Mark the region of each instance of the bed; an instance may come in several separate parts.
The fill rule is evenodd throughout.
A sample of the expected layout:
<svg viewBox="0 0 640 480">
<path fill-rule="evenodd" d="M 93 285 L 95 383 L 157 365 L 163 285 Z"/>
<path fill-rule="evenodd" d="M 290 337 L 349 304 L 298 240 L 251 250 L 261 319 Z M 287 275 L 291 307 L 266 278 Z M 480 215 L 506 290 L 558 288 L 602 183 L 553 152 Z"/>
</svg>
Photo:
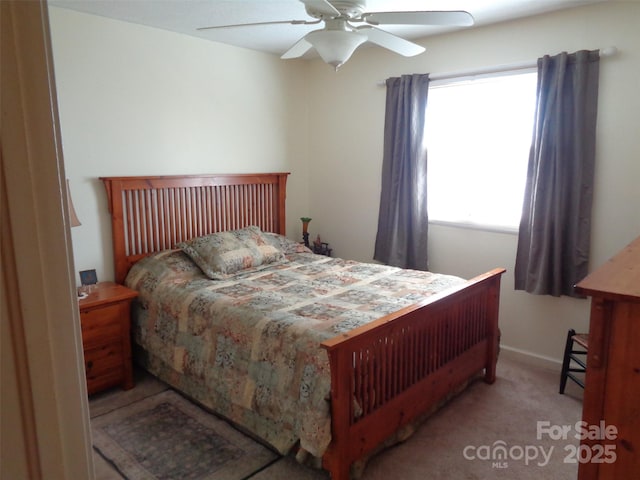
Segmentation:
<svg viewBox="0 0 640 480">
<path fill-rule="evenodd" d="M 228 339 L 257 335 L 265 346 L 263 313 L 249 312 L 244 302 L 260 309 L 268 303 L 279 303 L 287 289 L 295 292 L 297 301 L 268 315 L 284 318 L 293 331 L 282 335 L 291 341 L 278 344 L 292 375 L 307 379 L 299 385 L 280 380 L 280 372 L 264 394 L 254 382 L 240 383 L 226 395 L 239 398 L 252 384 L 246 411 L 232 406 L 224 409 L 224 395 L 199 380 L 224 375 L 224 370 L 212 375 L 210 369 L 225 366 L 225 355 L 201 341 L 205 337 L 221 339 L 218 331 L 202 328 L 202 316 L 175 321 L 200 325 L 198 334 L 190 340 L 210 358 L 212 367 L 196 362 L 183 362 L 181 368 L 169 367 L 176 350 L 169 353 L 162 339 L 145 342 L 141 331 L 136 331 L 137 342 L 143 346 L 142 358 L 151 371 L 206 406 L 212 408 L 284 452 L 299 435 L 302 448 L 322 458 L 322 464 L 335 480 L 348 480 L 351 466 L 371 453 L 402 428 L 422 417 L 481 371 L 486 382 L 494 383 L 498 348 L 498 314 L 500 279 L 504 269 L 498 268 L 467 281 L 421 272 L 407 271 L 374 264 L 363 264 L 311 254 L 285 237 L 286 173 L 129 177 L 103 177 L 111 218 L 116 282 L 129 284 L 141 292 L 139 324 L 159 321 L 149 311 L 189 310 L 194 303 L 211 310 L 207 298 L 220 298 L 222 293 L 257 290 L 259 301 L 249 299 L 219 307 L 225 312 L 240 310 L 236 319 L 216 328 L 226 330 Z M 245 230 L 280 247 L 283 256 L 211 281 L 178 246 L 193 245 L 198 239 Z M 261 411 L 254 419 L 252 410 L 269 410 L 287 388 L 294 397 L 314 398 L 300 430 L 297 425 L 289 443 L 267 438 L 272 430 L 288 430 L 297 421 L 277 413 L 279 420 L 259 429 Z M 314 331 L 312 337 L 298 337 L 296 322 L 291 320 L 325 302 L 327 323 Z M 341 288 L 338 307 L 335 298 L 316 302 L 309 292 L 325 298 L 314 289 L 323 288 L 319 278 L 353 284 L 355 291 Z M 370 293 L 388 285 L 390 276 L 402 281 L 404 294 L 384 304 Z M 181 301 L 154 307 L 146 300 L 146 289 L 159 291 L 162 298 L 184 296 Z M 314 354 L 285 350 L 294 344 L 316 342 Z M 357 311 L 356 320 L 340 316 L 349 310 Z M 275 354 L 265 350 L 256 355 L 263 360 Z M 179 286 L 171 293 L 164 289 L 167 282 Z M 276 383 L 286 384 L 282 392 L 272 392 Z M 178 357 L 191 359 L 182 345 Z M 188 379 L 180 369 L 198 372 Z M 257 324 L 261 326 L 260 334 L 251 333 Z M 159 346 L 155 353 L 150 345 L 155 341 Z M 377 315 L 371 313 L 374 302 L 377 306 Z M 295 359 L 306 355 L 297 367 Z M 256 285 L 266 285 L 267 294 Z M 216 403 L 206 397 L 219 396 Z M 278 338 L 280 331 L 268 338 Z M 280 397 L 285 404 L 291 399 Z"/>
</svg>

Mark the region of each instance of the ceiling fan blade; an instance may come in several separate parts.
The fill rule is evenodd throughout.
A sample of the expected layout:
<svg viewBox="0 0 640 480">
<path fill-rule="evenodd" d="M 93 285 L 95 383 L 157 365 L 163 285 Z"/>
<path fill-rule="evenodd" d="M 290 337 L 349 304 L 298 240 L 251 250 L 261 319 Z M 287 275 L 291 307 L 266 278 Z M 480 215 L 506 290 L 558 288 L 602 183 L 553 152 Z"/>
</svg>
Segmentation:
<svg viewBox="0 0 640 480">
<path fill-rule="evenodd" d="M 340 15 L 340 12 L 327 1 L 325 0 L 300 0 L 306 7 L 332 18 Z"/>
<path fill-rule="evenodd" d="M 387 32 L 370 26 L 357 27 L 358 32 L 362 33 L 367 36 L 368 41 L 390 50 L 401 55 L 408 57 L 417 55 L 424 52 L 425 48 L 419 45 Z"/>
<path fill-rule="evenodd" d="M 308 50 L 312 48 L 312 44 L 307 41 L 305 37 L 303 37 L 297 42 L 287 51 L 279 58 L 284 59 L 288 59 L 297 58 L 303 56 Z"/>
<path fill-rule="evenodd" d="M 425 25 L 448 26 L 471 26 L 475 23 L 472 15 L 465 11 L 413 11 L 411 12 L 378 12 L 366 13 L 362 15 L 362 19 L 366 22 L 373 25 L 393 24 L 398 25 Z"/>
<path fill-rule="evenodd" d="M 262 22 L 248 23 L 238 24 L 222 25 L 202 27 L 195 29 L 199 31 L 214 29 L 219 29 L 239 27 L 253 26 L 270 25 L 282 24 L 301 25 L 308 25 L 320 23 L 321 20 L 314 21 L 300 20 L 286 20 L 284 21 L 274 21 Z"/>
</svg>

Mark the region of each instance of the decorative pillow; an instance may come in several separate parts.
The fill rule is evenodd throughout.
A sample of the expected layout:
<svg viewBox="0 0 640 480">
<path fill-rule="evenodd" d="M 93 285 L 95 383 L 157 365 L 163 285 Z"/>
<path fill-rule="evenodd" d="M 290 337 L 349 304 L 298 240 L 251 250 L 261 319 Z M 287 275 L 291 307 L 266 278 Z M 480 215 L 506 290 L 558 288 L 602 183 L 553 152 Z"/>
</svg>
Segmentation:
<svg viewBox="0 0 640 480">
<path fill-rule="evenodd" d="M 178 244 L 177 247 L 182 249 L 201 269 L 208 277 L 214 280 L 223 280 L 241 270 L 284 260 L 284 254 L 266 239 L 262 231 L 256 226 L 251 226 L 239 230 L 220 232 L 200 237 Z"/>
<path fill-rule="evenodd" d="M 285 255 L 289 255 L 299 253 L 313 253 L 312 250 L 305 246 L 304 244 L 293 241 L 282 235 L 274 233 L 268 232 L 263 232 L 263 234 L 268 241 L 275 247 L 282 251 Z"/>
</svg>

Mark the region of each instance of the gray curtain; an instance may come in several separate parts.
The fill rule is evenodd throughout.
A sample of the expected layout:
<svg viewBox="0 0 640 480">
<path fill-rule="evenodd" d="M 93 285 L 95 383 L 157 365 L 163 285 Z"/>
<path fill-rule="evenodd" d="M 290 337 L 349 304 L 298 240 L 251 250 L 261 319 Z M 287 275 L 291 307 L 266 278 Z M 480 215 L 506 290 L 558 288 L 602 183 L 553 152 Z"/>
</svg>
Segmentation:
<svg viewBox="0 0 640 480">
<path fill-rule="evenodd" d="M 424 270 L 428 269 L 427 252 L 428 218 L 427 213 L 427 156 L 424 144 L 424 127 L 429 81 L 429 74 L 412 74 L 386 80 L 386 103 L 381 193 L 379 214 L 374 259 L 393 266 Z"/>
<path fill-rule="evenodd" d="M 518 242 L 515 270 L 515 289 L 537 294 L 578 296 L 574 291 L 574 285 L 587 274 L 590 248 L 591 210 L 592 206 L 599 68 L 599 51 L 580 51 L 573 54 L 563 53 L 552 57 L 546 56 L 538 60 L 537 105 Z"/>
</svg>

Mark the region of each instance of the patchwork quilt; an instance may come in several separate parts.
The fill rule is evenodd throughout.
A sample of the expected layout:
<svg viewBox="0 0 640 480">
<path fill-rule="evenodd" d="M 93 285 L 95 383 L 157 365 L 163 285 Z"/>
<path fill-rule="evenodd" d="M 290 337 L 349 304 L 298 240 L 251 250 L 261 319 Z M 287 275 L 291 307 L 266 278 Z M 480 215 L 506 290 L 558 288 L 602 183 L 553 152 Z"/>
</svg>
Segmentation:
<svg viewBox="0 0 640 480">
<path fill-rule="evenodd" d="M 141 349 L 139 360 L 152 373 L 207 407 L 269 443 L 283 455 L 297 445 L 317 457 L 321 457 L 331 440 L 330 411 L 330 377 L 328 358 L 320 343 L 325 340 L 422 300 L 428 296 L 464 282 L 458 277 L 344 260 L 308 253 L 288 253 L 284 260 L 262 268 L 248 268 L 224 280 L 210 280 L 187 255 L 179 250 L 170 250 L 148 257 L 134 264 L 125 283 L 140 293 L 133 314 L 134 339 Z"/>
</svg>

